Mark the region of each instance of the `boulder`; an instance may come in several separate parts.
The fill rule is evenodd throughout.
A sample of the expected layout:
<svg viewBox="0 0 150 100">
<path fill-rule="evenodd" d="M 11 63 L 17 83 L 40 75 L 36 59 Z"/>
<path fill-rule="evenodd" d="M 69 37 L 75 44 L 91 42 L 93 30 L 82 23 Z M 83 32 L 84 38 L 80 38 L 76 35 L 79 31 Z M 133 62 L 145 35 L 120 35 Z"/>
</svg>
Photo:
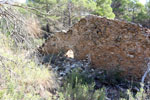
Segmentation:
<svg viewBox="0 0 150 100">
<path fill-rule="evenodd" d="M 150 54 L 150 29 L 148 29 L 136 24 L 123 21 L 108 19 L 104 17 L 101 17 L 93 15 L 88 15 L 70 28 L 66 33 L 64 32 L 59 32 L 52 36 L 48 38 L 44 44 L 39 49 L 39 51 L 43 54 L 51 54 L 55 53 L 56 54 L 60 52 L 66 52 L 71 49 L 74 53 L 75 58 L 80 60 L 84 59 L 88 57 L 93 65 L 94 68 L 98 68 L 106 70 L 111 70 L 117 68 L 123 71 L 123 75 L 131 76 L 135 76 L 137 78 L 141 78 L 147 68 L 147 63 L 149 62 Z"/>
</svg>

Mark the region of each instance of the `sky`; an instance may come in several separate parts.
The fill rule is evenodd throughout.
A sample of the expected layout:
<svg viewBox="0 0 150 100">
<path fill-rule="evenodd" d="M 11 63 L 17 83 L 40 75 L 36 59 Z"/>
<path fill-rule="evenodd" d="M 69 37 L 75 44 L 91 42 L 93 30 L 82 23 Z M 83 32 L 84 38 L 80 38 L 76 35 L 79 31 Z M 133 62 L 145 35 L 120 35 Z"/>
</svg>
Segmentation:
<svg viewBox="0 0 150 100">
<path fill-rule="evenodd" d="M 27 1 L 25 0 L 16 0 L 17 2 L 24 3 Z"/>
<path fill-rule="evenodd" d="M 142 3 L 145 4 L 146 2 L 146 0 L 138 0 Z"/>
</svg>

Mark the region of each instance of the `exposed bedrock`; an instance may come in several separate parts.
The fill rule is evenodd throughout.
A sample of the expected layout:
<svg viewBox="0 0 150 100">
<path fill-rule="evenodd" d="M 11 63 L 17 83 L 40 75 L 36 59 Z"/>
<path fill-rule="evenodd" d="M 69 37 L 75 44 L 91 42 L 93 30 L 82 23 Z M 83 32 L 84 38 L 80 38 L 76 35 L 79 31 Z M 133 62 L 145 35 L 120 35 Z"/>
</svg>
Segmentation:
<svg viewBox="0 0 150 100">
<path fill-rule="evenodd" d="M 115 68 L 119 68 L 120 70 L 124 71 L 123 75 L 134 76 L 136 76 L 136 78 L 141 78 L 147 68 L 147 64 L 149 60 L 150 56 L 150 30 L 146 28 L 144 28 L 139 25 L 122 21 L 109 19 L 92 15 L 89 15 L 82 19 L 68 30 L 66 33 L 62 32 L 57 33 L 46 40 L 42 47 L 39 48 L 39 51 L 44 54 L 47 54 L 58 53 L 61 51 L 66 52 L 70 49 L 74 51 L 74 57 L 77 59 L 81 60 L 87 58 L 87 55 L 91 60 L 91 64 L 96 68 L 111 70 Z"/>
</svg>

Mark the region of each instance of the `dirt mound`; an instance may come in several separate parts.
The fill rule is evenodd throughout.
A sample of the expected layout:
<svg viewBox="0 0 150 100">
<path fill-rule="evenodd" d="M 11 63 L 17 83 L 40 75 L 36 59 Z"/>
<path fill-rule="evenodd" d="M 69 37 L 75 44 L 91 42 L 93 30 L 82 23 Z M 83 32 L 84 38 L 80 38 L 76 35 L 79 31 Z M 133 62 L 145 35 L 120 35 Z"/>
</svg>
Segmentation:
<svg viewBox="0 0 150 100">
<path fill-rule="evenodd" d="M 92 15 L 90 15 L 84 18 L 83 18 L 66 32 L 67 33 L 61 32 L 57 33 L 46 40 L 42 47 L 39 48 L 39 51 L 44 54 L 46 54 L 59 53 L 60 51 L 65 52 L 70 49 L 74 51 L 74 57 L 81 60 L 86 58 L 88 57 L 92 64 L 97 68 L 103 69 L 110 70 L 117 68 L 123 71 L 124 71 L 124 75 L 132 76 L 136 76 L 137 78 L 141 78 L 147 68 L 147 64 L 149 60 L 150 56 L 150 30 L 146 28 L 144 28 L 139 25 L 122 21 L 117 20 L 113 20 L 105 18 Z"/>
</svg>

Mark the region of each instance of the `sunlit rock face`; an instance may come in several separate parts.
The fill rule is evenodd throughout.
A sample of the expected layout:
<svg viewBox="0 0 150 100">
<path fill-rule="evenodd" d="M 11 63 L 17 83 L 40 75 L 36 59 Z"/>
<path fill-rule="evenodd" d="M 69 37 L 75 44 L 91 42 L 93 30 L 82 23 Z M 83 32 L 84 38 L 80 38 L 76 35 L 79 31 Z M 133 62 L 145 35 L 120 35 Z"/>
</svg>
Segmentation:
<svg viewBox="0 0 150 100">
<path fill-rule="evenodd" d="M 67 50 L 73 50 L 75 58 L 81 60 L 87 58 L 87 56 L 89 57 L 94 68 L 98 68 L 107 70 L 111 70 L 117 68 L 123 71 L 123 75 L 131 76 L 135 76 L 137 78 L 141 78 L 147 68 L 147 64 L 149 60 L 150 56 L 150 30 L 146 28 L 144 28 L 139 25 L 122 21 L 117 20 L 113 20 L 105 18 L 92 15 L 89 15 L 82 19 L 68 30 L 66 33 L 62 32 L 57 33 L 49 38 L 48 39 L 39 50 L 41 53 L 46 54 L 59 53 L 60 51 L 67 52 Z"/>
</svg>

